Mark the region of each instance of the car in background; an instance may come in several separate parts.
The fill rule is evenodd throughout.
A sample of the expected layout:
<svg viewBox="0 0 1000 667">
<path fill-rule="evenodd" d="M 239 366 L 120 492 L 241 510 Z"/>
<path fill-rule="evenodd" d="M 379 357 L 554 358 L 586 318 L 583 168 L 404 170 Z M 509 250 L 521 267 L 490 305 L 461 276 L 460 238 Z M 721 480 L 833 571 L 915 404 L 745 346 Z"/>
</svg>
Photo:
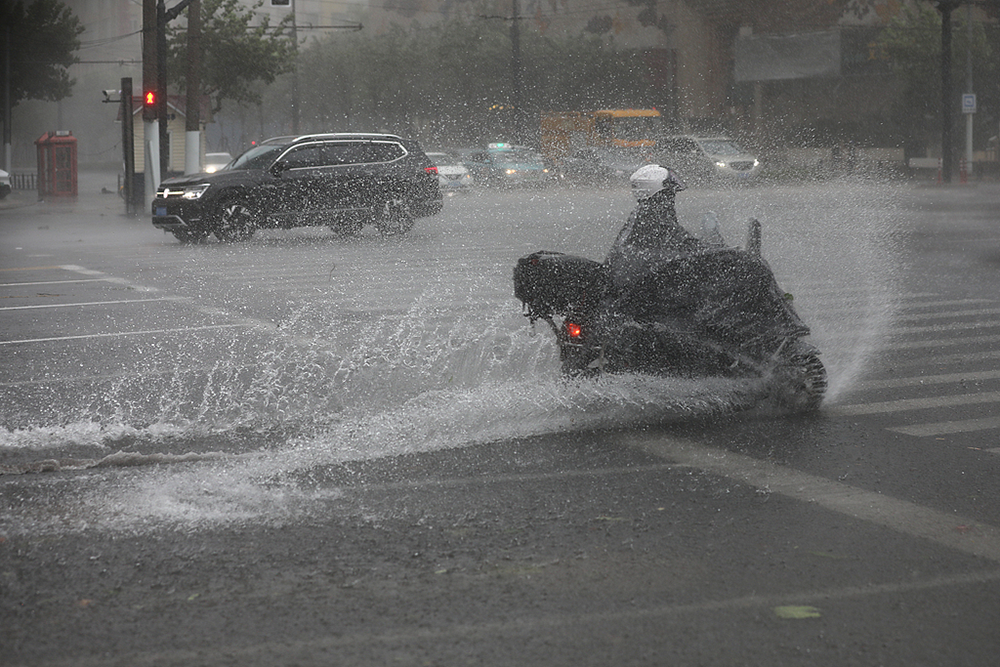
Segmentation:
<svg viewBox="0 0 1000 667">
<path fill-rule="evenodd" d="M 438 214 L 444 206 L 435 165 L 429 160 L 417 142 L 388 134 L 341 133 L 308 135 L 269 140 L 247 150 L 223 169 L 211 174 L 201 173 L 166 179 L 160 184 L 152 205 L 152 225 L 171 233 L 182 242 L 200 241 L 212 233 L 222 241 L 246 240 L 259 228 L 286 228 L 323 225 L 341 233 L 356 234 L 369 222 L 385 235 L 403 233 L 411 229 L 416 218 Z"/>
<path fill-rule="evenodd" d="M 466 156 L 465 165 L 476 180 L 490 186 L 501 187 L 528 186 L 543 187 L 548 182 L 550 171 L 540 154 L 531 148 L 504 143 L 493 143 L 488 145 L 487 150 L 474 152 Z"/>
<path fill-rule="evenodd" d="M 11 193 L 12 189 L 11 181 L 9 173 L 4 170 L 0 169 L 0 200 L 4 199 Z"/>
<path fill-rule="evenodd" d="M 562 159 L 559 172 L 566 182 L 599 185 L 608 185 L 628 182 L 629 176 L 641 167 L 652 162 L 652 157 L 648 149 L 587 147 L 581 149 Z"/>
<path fill-rule="evenodd" d="M 233 159 L 231 154 L 227 152 L 214 152 L 212 153 L 206 153 L 203 170 L 204 173 L 213 173 L 227 166 Z"/>
<path fill-rule="evenodd" d="M 744 149 L 734 140 L 725 136 L 676 135 L 666 137 L 657 143 L 656 161 L 663 166 L 673 168 L 685 182 L 696 185 L 700 184 L 746 182 L 752 181 L 758 176 L 760 169 L 760 162 L 755 156 Z"/>
<path fill-rule="evenodd" d="M 458 192 L 469 192 L 475 183 L 475 179 L 457 156 L 444 152 L 428 152 L 427 157 L 437 166 L 439 186 L 443 192 L 451 194 Z"/>
</svg>

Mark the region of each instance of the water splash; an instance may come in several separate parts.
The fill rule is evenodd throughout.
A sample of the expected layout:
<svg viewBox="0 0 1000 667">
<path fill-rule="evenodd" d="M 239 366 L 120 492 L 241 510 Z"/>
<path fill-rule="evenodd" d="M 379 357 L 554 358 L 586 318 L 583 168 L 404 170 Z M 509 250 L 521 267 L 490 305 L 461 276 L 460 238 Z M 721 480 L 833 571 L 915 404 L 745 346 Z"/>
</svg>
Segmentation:
<svg viewBox="0 0 1000 667">
<path fill-rule="evenodd" d="M 324 510 L 340 496 L 336 488 L 306 488 L 295 481 L 305 474 L 344 462 L 459 447 L 505 439 L 576 430 L 631 428 L 732 411 L 755 403 L 764 392 L 757 382 L 628 377 L 565 381 L 559 378 L 558 354 L 548 330 L 529 328 L 510 295 L 509 266 L 487 268 L 471 282 L 438 277 L 403 312 L 379 313 L 316 301 L 300 305 L 271 333 L 204 342 L 189 355 L 208 360 L 199 366 L 184 365 L 159 349 L 141 350 L 146 366 L 116 376 L 79 378 L 71 400 L 59 399 L 44 382 L 9 387 L 30 410 L 7 416 L 0 432 L 0 462 L 8 471 L 63 470 L 65 476 L 34 476 L 23 484 L 52 486 L 54 500 L 11 501 L 0 520 L 0 531 L 45 533 L 92 529 L 140 531 L 161 525 L 185 529 L 251 520 L 281 522 Z M 746 220 L 755 216 L 764 224 L 764 254 L 809 326 L 830 372 L 830 401 L 859 376 L 886 334 L 896 306 L 898 262 L 895 250 L 899 188 L 871 182 L 844 182 L 813 193 L 794 187 L 694 193 L 677 207 L 687 225 L 697 227 L 705 209 L 718 212 L 720 230 L 729 243 L 743 243 Z M 6 478 L 7 498 L 16 497 L 20 482 Z M 576 228 L 565 233 L 601 246 Z"/>
</svg>

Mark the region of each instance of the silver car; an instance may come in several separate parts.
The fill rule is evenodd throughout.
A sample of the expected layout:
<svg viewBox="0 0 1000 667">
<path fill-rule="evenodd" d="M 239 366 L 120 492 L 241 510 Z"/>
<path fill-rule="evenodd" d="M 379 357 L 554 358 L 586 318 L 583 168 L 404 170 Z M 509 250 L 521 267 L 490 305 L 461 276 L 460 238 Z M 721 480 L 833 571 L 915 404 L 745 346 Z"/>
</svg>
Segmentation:
<svg viewBox="0 0 1000 667">
<path fill-rule="evenodd" d="M 444 152 L 426 152 L 427 157 L 437 166 L 437 170 L 440 189 L 444 193 L 467 192 L 474 186 L 475 180 L 468 170 L 457 157 Z"/>
<path fill-rule="evenodd" d="M 744 149 L 734 140 L 725 136 L 676 135 L 664 138 L 657 145 L 657 159 L 661 165 L 672 168 L 687 182 L 694 184 L 702 184 L 716 182 L 731 182 L 750 181 L 756 178 L 760 171 L 760 162 L 755 156 Z"/>
</svg>

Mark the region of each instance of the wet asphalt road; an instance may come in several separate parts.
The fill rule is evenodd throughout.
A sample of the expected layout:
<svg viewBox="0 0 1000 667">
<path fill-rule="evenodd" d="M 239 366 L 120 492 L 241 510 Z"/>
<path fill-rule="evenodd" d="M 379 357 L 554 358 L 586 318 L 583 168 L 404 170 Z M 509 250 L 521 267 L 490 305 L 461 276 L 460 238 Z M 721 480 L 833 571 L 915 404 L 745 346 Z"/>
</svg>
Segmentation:
<svg viewBox="0 0 1000 667">
<path fill-rule="evenodd" d="M 316 229 L 264 233 L 243 247 L 179 245 L 95 198 L 0 211 L 3 432 L 0 485 L 0 656 L 11 665 L 431 664 L 540 665 L 993 665 L 1000 650 L 1000 561 L 998 284 L 1000 187 L 874 189 L 863 183 L 757 188 L 751 193 L 691 192 L 689 201 L 719 209 L 734 241 L 748 200 L 765 222 L 765 254 L 809 323 L 832 371 L 834 396 L 816 416 L 725 411 L 725 389 L 687 386 L 638 387 L 564 387 L 533 379 L 553 369 L 543 333 L 531 338 L 514 310 L 507 270 L 515 257 L 545 246 L 600 257 L 630 205 L 618 193 L 565 191 L 487 195 L 450 202 L 442 217 L 419 222 L 412 239 L 343 241 Z"/>
</svg>

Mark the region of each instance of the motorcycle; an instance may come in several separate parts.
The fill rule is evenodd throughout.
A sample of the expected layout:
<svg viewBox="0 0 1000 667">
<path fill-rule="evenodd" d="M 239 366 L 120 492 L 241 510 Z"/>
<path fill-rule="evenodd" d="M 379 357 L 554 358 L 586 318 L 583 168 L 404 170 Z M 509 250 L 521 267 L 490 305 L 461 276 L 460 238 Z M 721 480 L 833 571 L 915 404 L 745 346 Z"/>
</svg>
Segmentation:
<svg viewBox="0 0 1000 667">
<path fill-rule="evenodd" d="M 633 373 L 680 377 L 759 378 L 765 382 L 766 392 L 780 407 L 798 412 L 817 410 L 827 389 L 827 374 L 818 349 L 804 340 L 811 333 L 792 307 L 792 296 L 782 291 L 761 253 L 761 225 L 752 219 L 745 249 L 726 246 L 710 213 L 703 222 L 703 238 L 709 241 L 700 249 L 645 266 L 639 277 L 625 285 L 618 284 L 608 264 L 561 252 L 539 251 L 518 259 L 513 275 L 515 296 L 523 303 L 523 313 L 533 325 L 539 319 L 549 324 L 558 344 L 563 375 L 589 377 L 609 373 Z"/>
</svg>

